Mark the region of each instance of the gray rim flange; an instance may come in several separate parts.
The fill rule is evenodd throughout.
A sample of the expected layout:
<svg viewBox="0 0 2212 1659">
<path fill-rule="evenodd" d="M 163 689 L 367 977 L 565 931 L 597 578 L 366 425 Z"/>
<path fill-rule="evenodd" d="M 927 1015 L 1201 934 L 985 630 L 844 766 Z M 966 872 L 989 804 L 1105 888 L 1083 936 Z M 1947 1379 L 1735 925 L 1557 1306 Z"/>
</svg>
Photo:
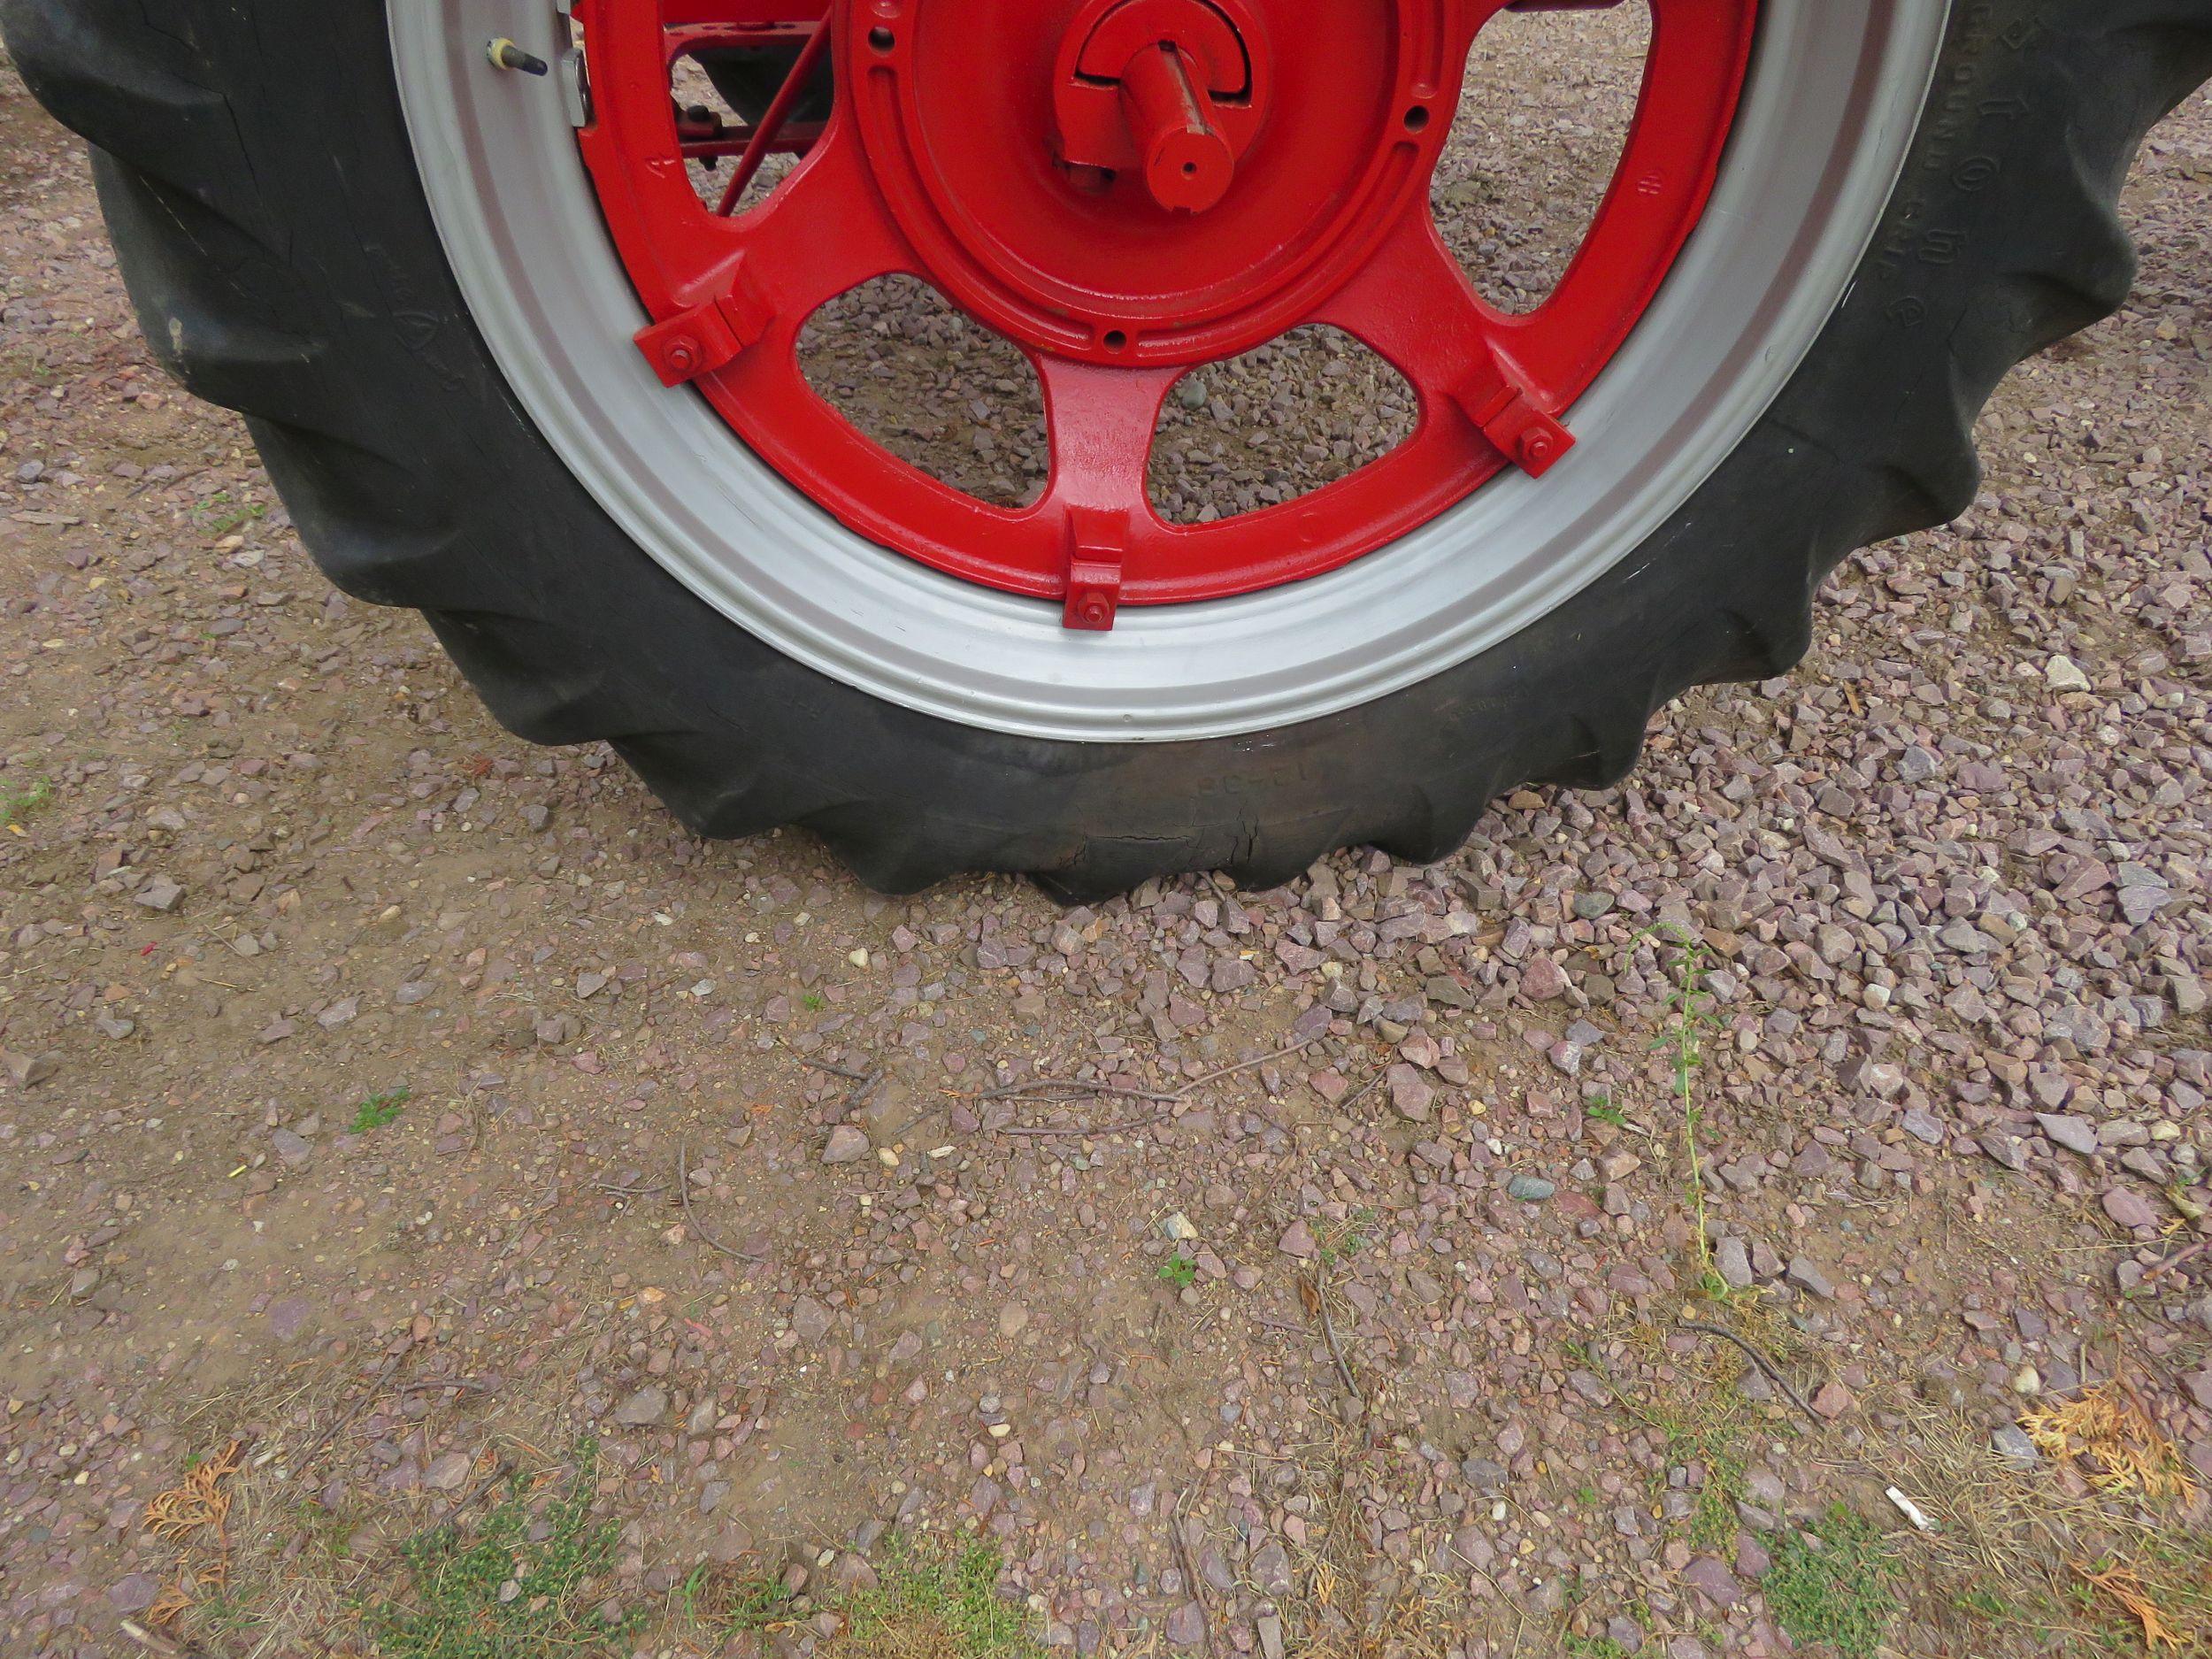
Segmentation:
<svg viewBox="0 0 2212 1659">
<path fill-rule="evenodd" d="M 1505 474 L 1422 529 L 1331 574 L 1232 600 L 1124 611 L 1111 634 L 1071 634 L 1056 607 L 966 584 L 858 538 L 769 469 L 694 393 L 663 388 L 629 339 L 646 319 L 601 220 L 558 81 L 492 72 L 483 43 L 504 35 L 551 59 L 565 49 L 567 24 L 548 0 L 390 0 L 389 25 L 403 105 L 431 209 L 465 301 L 503 372 L 547 440 L 608 513 L 663 567 L 733 621 L 792 657 L 868 693 L 950 720 L 1012 734 L 1086 741 L 1171 741 L 1229 735 L 1292 724 L 1362 704 L 1462 663 L 1555 608 L 1636 549 L 1721 464 L 1778 394 L 1846 290 L 1897 181 L 1942 41 L 1950 0 L 1767 0 L 1739 123 L 1707 214 L 1635 334 L 1568 418 L 1578 447 L 1542 480 Z"/>
</svg>

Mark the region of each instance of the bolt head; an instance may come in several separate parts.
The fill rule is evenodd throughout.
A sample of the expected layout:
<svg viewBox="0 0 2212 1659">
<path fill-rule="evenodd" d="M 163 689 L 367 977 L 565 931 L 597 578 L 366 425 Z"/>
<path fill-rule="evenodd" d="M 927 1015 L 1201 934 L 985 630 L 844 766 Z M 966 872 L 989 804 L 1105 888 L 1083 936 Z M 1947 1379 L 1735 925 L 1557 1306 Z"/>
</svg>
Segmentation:
<svg viewBox="0 0 2212 1659">
<path fill-rule="evenodd" d="M 687 337 L 680 337 L 670 342 L 664 349 L 664 360 L 670 369 L 686 374 L 693 373 L 699 365 L 700 351 L 696 342 Z"/>
</svg>

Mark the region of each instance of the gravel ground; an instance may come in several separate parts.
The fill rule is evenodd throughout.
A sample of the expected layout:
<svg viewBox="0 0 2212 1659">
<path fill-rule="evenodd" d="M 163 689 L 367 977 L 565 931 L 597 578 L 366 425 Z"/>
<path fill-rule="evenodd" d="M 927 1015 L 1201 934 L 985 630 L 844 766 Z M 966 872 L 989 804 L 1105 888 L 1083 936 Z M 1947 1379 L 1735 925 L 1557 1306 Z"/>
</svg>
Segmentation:
<svg viewBox="0 0 2212 1659">
<path fill-rule="evenodd" d="M 2205 1481 L 2212 1479 L 2212 1257 L 2186 1256 L 2209 1204 L 2207 833 L 2211 103 L 2200 95 L 2157 130 L 2125 198 L 2145 273 L 2123 314 L 2009 380 L 1984 424 L 1988 483 L 1959 524 L 1863 553 L 1839 572 L 1796 675 L 1686 698 L 1619 790 L 1517 793 L 1441 865 L 1348 854 L 1266 894 L 1195 879 L 1067 912 L 1020 883 L 977 878 L 904 902 L 861 892 L 801 835 L 705 846 L 683 835 L 604 751 L 530 749 L 490 723 L 414 617 L 350 604 L 316 575 L 233 418 L 186 401 L 153 370 L 130 322 L 78 150 L 0 78 L 0 1648 L 106 1656 L 185 1598 L 163 1650 L 227 1655 L 365 1652 L 399 1542 L 480 1503 L 502 1469 L 547 1477 L 598 1442 L 588 1494 L 619 1540 L 595 1597 L 644 1621 L 620 1646 L 649 1655 L 833 1651 L 829 1612 L 752 1634 L 701 1620 L 681 1586 L 777 1574 L 808 1594 L 871 1581 L 894 1540 L 977 1534 L 1049 1644 L 1084 1654 L 1778 1655 L 1863 1590 L 1905 1653 L 2117 1652 L 2142 1638 L 2126 1590 L 2204 1652 Z M 2139 1459 L 2067 1457 L 2035 1410 L 2118 1397 L 2137 1402 Z M 189 1480 L 232 1502 L 223 1525 L 148 1527 L 149 1500 Z M 1178 472 L 1180 501 L 1241 502 L 1241 451 Z M 987 473 L 1018 485 L 1034 434 L 1009 425 Z M 1855 1555 L 1832 1504 L 1866 1518 L 1887 1555 Z M 1511 244 L 1526 283 L 1555 267 L 1532 241 Z"/>
</svg>

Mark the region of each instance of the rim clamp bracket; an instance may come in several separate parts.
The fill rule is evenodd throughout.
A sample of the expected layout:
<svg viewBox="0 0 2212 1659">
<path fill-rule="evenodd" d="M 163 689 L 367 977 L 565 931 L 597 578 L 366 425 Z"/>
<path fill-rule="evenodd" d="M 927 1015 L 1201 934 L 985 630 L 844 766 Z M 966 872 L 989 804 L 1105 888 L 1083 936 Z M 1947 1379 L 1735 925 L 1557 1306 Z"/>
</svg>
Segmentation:
<svg viewBox="0 0 2212 1659">
<path fill-rule="evenodd" d="M 764 335 L 774 312 L 740 273 L 722 294 L 639 329 L 634 339 L 664 385 L 672 388 L 722 368 Z"/>
<path fill-rule="evenodd" d="M 1572 433 L 1535 404 L 1525 384 L 1495 361 L 1486 373 L 1473 377 L 1455 393 L 1455 400 L 1488 442 L 1508 460 L 1531 476 L 1541 476 L 1577 442 Z"/>
<path fill-rule="evenodd" d="M 1104 632 L 1112 630 L 1118 607 L 1127 535 L 1127 514 L 1104 510 L 1078 507 L 1069 511 L 1070 563 L 1064 612 L 1064 626 L 1071 630 Z"/>
</svg>

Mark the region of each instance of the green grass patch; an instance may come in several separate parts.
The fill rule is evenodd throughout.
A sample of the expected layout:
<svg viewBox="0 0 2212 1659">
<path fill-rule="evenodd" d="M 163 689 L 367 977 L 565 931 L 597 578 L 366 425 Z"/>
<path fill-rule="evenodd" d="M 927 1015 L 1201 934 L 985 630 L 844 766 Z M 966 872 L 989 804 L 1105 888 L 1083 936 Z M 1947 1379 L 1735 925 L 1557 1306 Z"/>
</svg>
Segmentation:
<svg viewBox="0 0 2212 1659">
<path fill-rule="evenodd" d="M 24 784 L 0 783 L 0 826 L 12 827 L 51 802 L 53 792 L 50 780 L 41 779 Z"/>
<path fill-rule="evenodd" d="M 1901 1605 L 1892 1587 L 1895 1567 L 1886 1542 L 1871 1522 L 1840 1506 L 1833 1506 L 1816 1530 L 1792 1531 L 1773 1541 L 1771 1567 L 1762 1584 L 1769 1607 L 1784 1630 L 1798 1643 L 1824 1643 L 1846 1659 L 1871 1659 Z"/>
<path fill-rule="evenodd" d="M 1739 1525 L 1736 1506 L 1746 1493 L 1746 1463 L 1739 1445 L 1740 1425 L 1732 1418 L 1716 1428 L 1682 1432 L 1670 1440 L 1665 1460 L 1671 1464 L 1696 1463 L 1703 1468 L 1705 1480 L 1694 1494 L 1694 1505 L 1687 1518 L 1686 1531 L 1689 1542 L 1701 1549 L 1723 1550 L 1733 1542 Z"/>
<path fill-rule="evenodd" d="M 599 1611 L 619 1533 L 617 1522 L 592 1522 L 588 1513 L 596 1453 L 595 1441 L 578 1448 L 576 1467 L 564 1491 L 535 1518 L 547 1529 L 541 1541 L 529 1540 L 533 1520 L 522 1479 L 516 1476 L 472 1536 L 449 1524 L 407 1542 L 401 1554 L 412 1578 L 407 1599 L 384 1601 L 365 1610 L 368 1627 L 386 1659 L 541 1659 L 549 1655 L 587 1655 L 610 1651 L 642 1622 L 634 1609 L 610 1619 Z"/>
<path fill-rule="evenodd" d="M 370 1096 L 358 1102 L 349 1132 L 356 1135 L 363 1135 L 388 1125 L 397 1120 L 410 1097 L 410 1090 L 402 1088 Z"/>
<path fill-rule="evenodd" d="M 826 1652 L 844 1659 L 1046 1659 L 1029 1610 L 1000 1596 L 995 1587 L 1002 1564 L 999 1553 L 987 1544 L 973 1541 L 954 1553 L 941 1553 L 919 1545 L 899 1543 L 888 1548 L 877 1563 L 877 1587 L 847 1593 L 833 1603 L 848 1620 L 845 1631 Z"/>
<path fill-rule="evenodd" d="M 1003 1560 L 989 1544 L 974 1540 L 959 1548 L 897 1536 L 887 1541 L 874 1563 L 875 1586 L 794 1597 L 777 1578 L 735 1577 L 711 1566 L 700 1567 L 680 1586 L 677 1597 L 686 1621 L 721 1640 L 742 1632 L 762 1632 L 799 1624 L 820 1609 L 834 1611 L 844 1620 L 841 1631 L 819 1649 L 820 1659 L 1047 1659 L 1028 1609 L 999 1596 L 995 1587 Z"/>
</svg>

